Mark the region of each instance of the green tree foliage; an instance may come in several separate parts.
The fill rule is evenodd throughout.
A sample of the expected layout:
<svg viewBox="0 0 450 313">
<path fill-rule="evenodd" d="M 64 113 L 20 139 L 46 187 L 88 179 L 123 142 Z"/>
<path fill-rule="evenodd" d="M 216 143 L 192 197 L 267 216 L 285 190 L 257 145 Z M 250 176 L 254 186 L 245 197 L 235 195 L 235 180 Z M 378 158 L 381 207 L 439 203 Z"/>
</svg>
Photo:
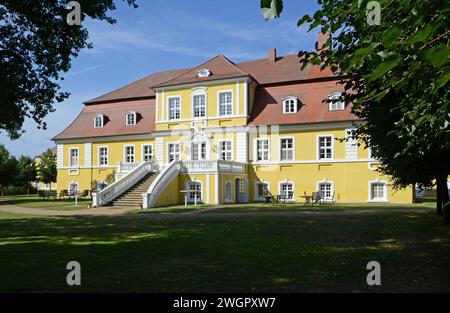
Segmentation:
<svg viewBox="0 0 450 313">
<path fill-rule="evenodd" d="M 37 171 L 35 163 L 35 161 L 31 158 L 27 156 L 21 156 L 18 161 L 18 170 L 16 182 L 19 185 L 27 188 L 28 194 L 29 196 L 30 192 L 30 184 L 36 180 L 37 175 Z"/>
<path fill-rule="evenodd" d="M 26 117 L 32 118 L 39 127 L 47 127 L 43 119 L 49 112 L 54 112 L 53 103 L 63 101 L 69 94 L 60 90 L 61 73 L 69 71 L 71 64 L 71 59 L 77 56 L 81 49 L 93 47 L 88 41 L 88 31 L 83 25 L 83 20 L 87 17 L 92 19 L 103 20 L 111 24 L 116 22 L 108 13 L 116 8 L 113 0 L 78 0 L 81 7 L 81 25 L 70 26 L 67 22 L 67 16 L 70 11 L 66 7 L 69 1 L 63 0 L 0 0 L 0 106 L 2 110 L 0 117 L 0 130 L 5 130 L 12 139 L 19 137 L 22 132 L 22 126 Z M 135 7 L 135 0 L 122 0 Z"/>
<path fill-rule="evenodd" d="M 40 157 L 41 161 L 39 162 L 38 169 L 38 180 L 46 184 L 50 184 L 50 191 L 51 189 L 51 184 L 52 182 L 56 182 L 57 176 L 57 170 L 56 157 L 50 149 L 47 150 L 47 151 L 43 153 Z"/>
<path fill-rule="evenodd" d="M 1 196 L 3 196 L 3 188 L 9 186 L 14 185 L 16 179 L 17 171 L 17 160 L 12 156 L 4 146 L 4 145 L 0 144 L 0 186 Z"/>
<path fill-rule="evenodd" d="M 347 103 L 351 103 L 353 113 L 366 122 L 358 125 L 356 135 L 372 148 L 372 155 L 382 162 L 381 172 L 392 176 L 396 187 L 402 187 L 416 183 L 427 187 L 437 181 L 437 212 L 444 215 L 447 222 L 450 222 L 450 207 L 446 181 L 450 171 L 450 114 L 449 110 L 450 74 L 450 1 L 406 0 L 379 0 L 381 12 L 379 25 L 369 22 L 375 13 L 366 0 L 318 0 L 320 8 L 311 16 L 305 15 L 299 20 L 298 25 L 309 24 L 309 30 L 318 29 L 323 33 L 331 33 L 334 37 L 317 53 L 300 51 L 302 67 L 312 64 L 331 67 L 335 72 L 346 76 L 342 81 L 346 91 L 342 97 Z"/>
</svg>

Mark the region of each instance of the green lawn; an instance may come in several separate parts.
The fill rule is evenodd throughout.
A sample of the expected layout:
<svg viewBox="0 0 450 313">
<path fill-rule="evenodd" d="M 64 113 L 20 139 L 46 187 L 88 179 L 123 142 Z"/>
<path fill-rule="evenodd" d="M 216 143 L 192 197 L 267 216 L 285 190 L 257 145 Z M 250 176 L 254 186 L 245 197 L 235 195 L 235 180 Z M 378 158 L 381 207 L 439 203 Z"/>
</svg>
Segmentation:
<svg viewBox="0 0 450 313">
<path fill-rule="evenodd" d="M 148 212 L 159 213 L 173 213 L 194 211 L 198 209 L 212 208 L 211 213 L 249 212 L 274 212 L 281 211 L 285 212 L 298 211 L 340 211 L 363 210 L 386 209 L 406 209 L 417 208 L 434 210 L 435 206 L 435 203 L 428 202 L 424 203 L 410 204 L 397 204 L 375 203 L 365 203 L 355 204 L 345 203 L 316 205 L 312 207 L 307 207 L 303 206 L 303 203 L 279 204 L 267 206 L 262 203 L 238 204 L 233 204 L 217 207 L 204 205 L 200 205 L 196 207 L 192 205 L 185 207 L 182 205 L 172 206 L 142 210 L 138 211 L 144 213 Z"/>
<path fill-rule="evenodd" d="M 49 200 L 45 200 L 41 198 L 36 195 L 16 195 L 14 196 L 8 196 L 4 198 L 9 200 L 7 201 L 11 204 L 24 207 L 40 209 L 49 210 L 74 210 L 87 209 L 88 205 L 93 202 L 89 199 L 78 200 L 78 204 L 79 205 L 75 206 L 75 199 L 59 199 L 55 200 L 51 199 Z"/>
<path fill-rule="evenodd" d="M 450 291 L 450 227 L 443 225 L 441 218 L 432 213 L 394 213 L 390 215 L 374 216 L 259 217 L 208 217 L 199 215 L 194 218 L 166 217 L 149 218 L 144 214 L 137 214 L 126 217 L 74 217 L 30 218 L 0 214 L 0 291 L 70 291 L 105 292 L 110 291 L 185 292 L 253 292 L 276 291 L 285 292 L 308 291 Z M 72 260 L 80 261 L 82 269 L 82 287 L 66 287 L 66 263 Z M 380 262 L 382 269 L 382 287 L 370 287 L 366 285 L 366 264 L 373 260 Z"/>
</svg>

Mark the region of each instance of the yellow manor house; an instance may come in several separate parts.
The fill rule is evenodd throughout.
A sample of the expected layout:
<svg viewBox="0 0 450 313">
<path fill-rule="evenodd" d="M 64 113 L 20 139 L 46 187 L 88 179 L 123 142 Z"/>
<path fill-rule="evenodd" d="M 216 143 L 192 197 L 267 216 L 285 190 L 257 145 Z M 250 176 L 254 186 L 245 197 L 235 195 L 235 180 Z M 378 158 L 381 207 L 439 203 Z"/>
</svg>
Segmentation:
<svg viewBox="0 0 450 313">
<path fill-rule="evenodd" d="M 343 87 L 336 83 L 341 77 L 326 69 L 321 71 L 319 66 L 309 66 L 301 70 L 298 55 L 276 56 L 276 49 L 270 49 L 267 58 L 246 62 L 234 63 L 221 54 L 194 68 L 158 72 L 114 91 L 86 102 L 80 114 L 65 130 L 53 138 L 57 146 L 58 190 L 66 189 L 70 192 L 97 189 L 92 193 L 94 206 L 112 205 L 148 208 L 152 207 L 195 202 L 212 205 L 264 201 L 268 194 L 278 196 L 287 201 L 304 202 L 304 196 L 318 191 L 324 201 L 413 203 L 413 188 L 394 191 L 388 178 L 376 171 L 379 162 L 371 158 L 370 152 L 353 140 L 351 134 L 358 120 L 350 111 L 350 106 L 340 101 L 328 102 L 323 100 L 338 98 Z"/>
</svg>

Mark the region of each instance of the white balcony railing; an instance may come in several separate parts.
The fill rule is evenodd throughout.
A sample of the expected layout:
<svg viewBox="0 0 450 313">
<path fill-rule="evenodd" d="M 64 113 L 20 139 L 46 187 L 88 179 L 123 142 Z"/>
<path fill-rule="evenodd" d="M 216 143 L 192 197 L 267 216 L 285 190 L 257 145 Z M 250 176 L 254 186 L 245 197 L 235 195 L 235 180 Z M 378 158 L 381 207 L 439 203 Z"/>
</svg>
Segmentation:
<svg viewBox="0 0 450 313">
<path fill-rule="evenodd" d="M 246 173 L 246 164 L 230 161 L 216 160 L 218 161 L 206 160 L 195 160 L 193 161 L 182 161 L 180 172 L 185 173 L 219 172 L 238 173 Z"/>
<path fill-rule="evenodd" d="M 120 162 L 118 165 L 118 172 L 121 173 L 125 173 L 129 172 L 133 170 L 138 166 L 141 164 L 134 162 Z"/>
<path fill-rule="evenodd" d="M 142 162 L 135 167 L 131 171 L 121 178 L 101 191 L 92 193 L 93 203 L 91 204 L 95 207 L 106 205 L 126 191 L 133 186 L 147 174 L 151 172 L 156 170 L 154 163 L 150 162 Z"/>
</svg>

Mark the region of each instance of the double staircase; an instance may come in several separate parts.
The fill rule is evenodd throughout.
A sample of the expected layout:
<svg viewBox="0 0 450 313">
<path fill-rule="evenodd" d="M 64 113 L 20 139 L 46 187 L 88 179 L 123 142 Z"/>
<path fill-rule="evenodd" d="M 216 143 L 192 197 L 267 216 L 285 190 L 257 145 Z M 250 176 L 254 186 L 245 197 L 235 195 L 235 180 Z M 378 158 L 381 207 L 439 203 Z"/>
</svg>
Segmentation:
<svg viewBox="0 0 450 313">
<path fill-rule="evenodd" d="M 132 187 L 125 192 L 121 195 L 113 200 L 111 204 L 115 207 L 128 208 L 142 208 L 143 199 L 142 197 L 142 193 L 146 193 L 152 183 L 155 179 L 157 175 L 156 173 L 150 173 L 145 176 Z"/>
</svg>

